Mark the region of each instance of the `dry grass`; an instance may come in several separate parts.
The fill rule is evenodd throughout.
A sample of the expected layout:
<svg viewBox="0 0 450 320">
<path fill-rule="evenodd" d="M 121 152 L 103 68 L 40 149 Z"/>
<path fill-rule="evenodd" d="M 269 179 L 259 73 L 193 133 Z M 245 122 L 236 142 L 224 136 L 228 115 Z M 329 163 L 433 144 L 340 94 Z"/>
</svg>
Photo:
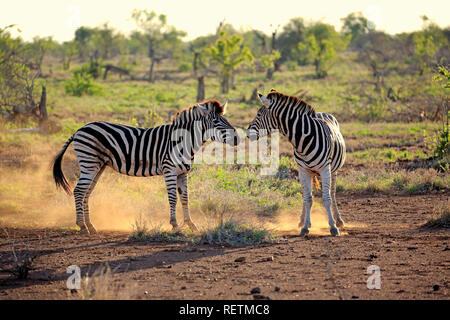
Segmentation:
<svg viewBox="0 0 450 320">
<path fill-rule="evenodd" d="M 18 244 L 14 238 L 10 236 L 7 230 L 3 227 L 3 232 L 5 233 L 7 238 L 10 242 L 11 255 L 10 264 L 10 268 L 4 268 L 0 269 L 0 272 L 9 273 L 19 280 L 23 280 L 27 279 L 30 271 L 34 270 L 33 262 L 38 255 L 38 251 L 30 249 L 30 243 L 28 240 L 22 245 Z M 26 247 L 23 249 L 18 251 L 17 248 L 19 246 Z"/>
<path fill-rule="evenodd" d="M 425 222 L 424 227 L 435 228 L 450 228 L 450 201 L 449 201 L 445 204 L 440 204 L 434 207 L 433 210 L 433 215 L 431 219 L 426 223 Z"/>
<path fill-rule="evenodd" d="M 121 300 L 135 299 L 136 298 L 134 293 L 136 288 L 128 286 L 120 285 L 114 283 L 114 274 L 115 270 L 111 270 L 108 264 L 106 264 L 99 267 L 90 275 L 86 275 L 81 282 L 81 288 L 78 290 L 71 290 L 71 294 L 70 298 L 74 299 L 89 300 L 110 300 L 114 299 Z"/>
</svg>

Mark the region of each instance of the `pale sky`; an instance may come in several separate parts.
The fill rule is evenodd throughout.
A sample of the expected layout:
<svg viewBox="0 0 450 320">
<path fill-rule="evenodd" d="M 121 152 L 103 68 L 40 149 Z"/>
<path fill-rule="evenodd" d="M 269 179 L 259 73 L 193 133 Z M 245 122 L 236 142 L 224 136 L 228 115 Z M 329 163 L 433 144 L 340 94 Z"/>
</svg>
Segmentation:
<svg viewBox="0 0 450 320">
<path fill-rule="evenodd" d="M 334 1 L 330 0 L 226 0 L 145 0 L 106 1 L 102 0 L 0 0 L 0 28 L 15 23 L 21 30 L 22 39 L 29 40 L 36 36 L 53 36 L 55 40 L 64 41 L 73 39 L 74 31 L 80 26 L 94 27 L 107 22 L 113 27 L 126 34 L 136 28 L 134 22 L 130 19 L 133 8 L 153 10 L 167 15 L 168 23 L 188 33 L 186 40 L 202 35 L 213 33 L 220 21 L 224 20 L 236 28 L 257 29 L 269 34 L 274 26 L 284 25 L 293 17 L 302 17 L 308 20 L 317 20 L 331 24 L 340 29 L 341 19 L 351 12 L 361 11 L 366 17 L 375 22 L 376 28 L 392 34 L 420 29 L 422 25 L 420 17 L 424 13 L 442 27 L 450 26 L 450 0 L 338 0 Z"/>
</svg>

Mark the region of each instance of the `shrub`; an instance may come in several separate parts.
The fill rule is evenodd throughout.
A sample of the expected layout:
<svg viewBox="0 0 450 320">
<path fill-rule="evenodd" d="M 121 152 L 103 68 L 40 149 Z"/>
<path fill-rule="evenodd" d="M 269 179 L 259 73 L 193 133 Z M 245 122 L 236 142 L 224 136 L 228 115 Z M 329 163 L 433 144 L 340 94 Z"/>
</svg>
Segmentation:
<svg viewBox="0 0 450 320">
<path fill-rule="evenodd" d="M 96 94 L 100 92 L 100 88 L 98 84 L 94 82 L 94 78 L 93 73 L 95 76 L 95 71 L 87 65 L 85 65 L 73 71 L 73 78 L 65 82 L 65 89 L 66 93 L 75 96 L 81 96 L 84 94 L 92 95 Z"/>
<path fill-rule="evenodd" d="M 205 232 L 202 236 L 203 241 L 209 244 L 225 245 L 234 246 L 267 243 L 272 243 L 276 241 L 272 234 L 267 229 L 262 229 L 247 225 L 240 225 L 233 221 L 229 221 L 224 224 L 219 226 L 212 230 Z"/>
<path fill-rule="evenodd" d="M 187 72 L 192 71 L 192 65 L 188 63 L 184 62 L 185 63 L 181 63 L 178 67 L 178 70 L 181 72 Z"/>
</svg>

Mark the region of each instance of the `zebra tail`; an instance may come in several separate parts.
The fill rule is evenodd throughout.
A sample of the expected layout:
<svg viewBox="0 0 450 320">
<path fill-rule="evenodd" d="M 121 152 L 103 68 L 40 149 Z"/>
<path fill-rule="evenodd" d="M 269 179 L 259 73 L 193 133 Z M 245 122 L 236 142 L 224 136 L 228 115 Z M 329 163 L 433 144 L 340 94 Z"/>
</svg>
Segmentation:
<svg viewBox="0 0 450 320">
<path fill-rule="evenodd" d="M 321 190 L 320 184 L 318 178 L 317 174 L 316 176 L 315 174 L 313 177 L 313 182 L 316 189 L 316 190 L 320 191 L 318 190 Z"/>
<path fill-rule="evenodd" d="M 72 194 L 72 188 L 68 181 L 66 179 L 62 171 L 61 165 L 63 156 L 70 143 L 74 140 L 72 135 L 67 141 L 60 152 L 57 154 L 54 160 L 53 167 L 53 177 L 57 187 L 62 187 L 67 194 L 70 195 Z"/>
</svg>

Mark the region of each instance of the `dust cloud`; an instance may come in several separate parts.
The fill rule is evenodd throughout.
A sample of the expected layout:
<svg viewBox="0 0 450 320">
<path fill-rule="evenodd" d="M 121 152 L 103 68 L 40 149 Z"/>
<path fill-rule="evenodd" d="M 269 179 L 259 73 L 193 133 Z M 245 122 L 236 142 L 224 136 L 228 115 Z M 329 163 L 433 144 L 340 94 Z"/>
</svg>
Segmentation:
<svg viewBox="0 0 450 320">
<path fill-rule="evenodd" d="M 76 229 L 75 218 L 75 207 L 74 198 L 55 186 L 52 175 L 52 160 L 49 159 L 45 161 L 35 162 L 31 165 L 17 167 L 13 166 L 5 167 L 0 167 L 0 227 L 33 228 L 49 228 Z M 119 174 L 108 168 L 104 172 L 90 198 L 89 205 L 91 221 L 98 230 L 131 231 L 139 215 L 144 216 L 147 222 L 169 228 L 169 209 L 164 182 L 161 177 L 141 178 L 127 176 Z M 76 173 L 78 169 L 75 159 L 69 159 L 63 163 L 63 171 L 73 188 L 76 183 Z"/>
<path fill-rule="evenodd" d="M 52 176 L 52 158 L 42 162 L 37 159 L 27 159 L 27 165 L 15 166 L 0 166 L 0 227 L 35 228 L 45 228 L 78 229 L 75 223 L 75 207 L 74 198 L 61 190 L 56 188 Z M 162 177 L 139 178 L 126 176 L 107 168 L 101 177 L 90 198 L 89 204 L 91 221 L 98 230 L 131 232 L 138 219 L 142 217 L 148 229 L 157 228 L 165 230 L 172 230 L 169 220 L 169 208 L 166 188 Z M 298 235 L 300 231 L 299 223 L 300 211 L 287 209 L 280 212 L 269 220 L 264 221 L 260 226 L 272 231 L 278 235 Z M 323 206 L 314 204 L 312 209 L 310 235 L 329 235 L 328 219 Z M 217 223 L 209 218 L 195 206 L 195 191 L 191 189 L 191 215 L 194 222 L 204 231 Z M 79 169 L 74 156 L 69 153 L 63 164 L 63 172 L 72 185 L 76 184 Z M 177 210 L 177 219 L 181 225 L 183 220 L 181 206 L 178 201 Z M 252 223 L 258 220 L 256 215 L 242 214 L 247 220 L 251 217 Z M 346 234 L 345 230 L 354 227 L 364 227 L 347 224 L 341 231 L 342 236 Z"/>
<path fill-rule="evenodd" d="M 286 235 L 299 235 L 302 226 L 299 226 L 300 217 L 301 211 L 296 212 L 285 210 L 277 215 L 274 222 L 266 222 L 265 227 L 270 230 L 272 230 L 275 234 L 283 236 Z M 315 207 L 314 204 L 311 210 L 311 228 L 309 228 L 309 235 L 313 235 L 326 236 L 330 235 L 330 229 L 328 221 L 328 216 L 324 207 L 320 206 Z M 345 222 L 345 228 L 340 228 L 340 235 L 348 235 L 348 229 L 365 227 L 362 225 L 356 225 Z M 341 213 L 342 217 L 345 221 L 345 214 Z"/>
</svg>

